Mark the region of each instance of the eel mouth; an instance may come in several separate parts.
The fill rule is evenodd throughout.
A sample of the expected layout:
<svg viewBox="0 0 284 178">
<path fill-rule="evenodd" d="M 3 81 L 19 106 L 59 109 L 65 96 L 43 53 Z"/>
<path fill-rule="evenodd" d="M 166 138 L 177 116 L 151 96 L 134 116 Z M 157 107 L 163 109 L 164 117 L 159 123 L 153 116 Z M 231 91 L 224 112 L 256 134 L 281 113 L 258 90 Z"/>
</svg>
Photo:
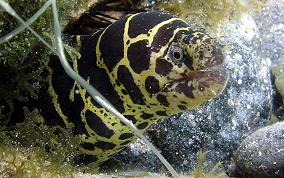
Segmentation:
<svg viewBox="0 0 284 178">
<path fill-rule="evenodd" d="M 188 76 L 184 77 L 183 78 L 172 81 L 174 83 L 180 82 L 186 80 L 192 80 L 192 79 L 200 76 L 207 73 L 211 73 L 207 71 L 208 72 L 204 72 L 200 71 L 198 72 L 194 72 Z"/>
<path fill-rule="evenodd" d="M 170 91 L 174 84 L 175 85 L 181 83 L 187 83 L 191 81 L 197 82 L 202 81 L 202 83 L 208 83 L 209 85 L 213 83 L 216 84 L 225 86 L 227 82 L 229 77 L 228 78 L 229 73 L 227 69 L 225 68 L 220 68 L 220 66 L 216 66 L 208 69 L 192 72 L 191 74 L 185 77 L 178 79 L 172 81 L 166 84 L 161 90 L 162 91 Z"/>
</svg>

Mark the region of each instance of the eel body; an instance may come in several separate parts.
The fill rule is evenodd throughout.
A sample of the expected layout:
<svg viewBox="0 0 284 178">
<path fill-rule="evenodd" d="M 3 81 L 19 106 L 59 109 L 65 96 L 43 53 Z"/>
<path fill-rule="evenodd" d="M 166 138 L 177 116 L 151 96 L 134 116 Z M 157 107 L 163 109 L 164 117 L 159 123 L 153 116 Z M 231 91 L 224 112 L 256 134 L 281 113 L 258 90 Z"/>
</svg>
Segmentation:
<svg viewBox="0 0 284 178">
<path fill-rule="evenodd" d="M 189 25 L 179 18 L 168 14 L 157 12 L 143 12 L 122 18 L 105 29 L 93 34 L 84 36 L 74 36 L 66 40 L 77 48 L 81 57 L 70 62 L 74 69 L 93 86 L 106 98 L 128 119 L 139 129 L 143 132 L 150 126 L 159 119 L 168 116 L 187 110 L 194 109 L 202 103 L 219 95 L 223 90 L 227 82 L 228 76 L 227 70 L 219 67 L 224 59 L 220 45 L 216 40 L 208 35 L 205 31 L 192 29 Z M 111 157 L 137 138 L 129 128 L 91 98 L 84 88 L 67 76 L 59 62 L 55 60 L 49 64 L 50 78 L 46 87 L 40 91 L 35 107 L 39 110 L 45 124 L 51 127 L 57 125 L 68 127 L 69 122 L 73 123 L 73 135 L 80 138 L 80 148 L 84 153 L 74 157 L 76 165 L 81 166 L 85 165 L 95 167 Z"/>
</svg>

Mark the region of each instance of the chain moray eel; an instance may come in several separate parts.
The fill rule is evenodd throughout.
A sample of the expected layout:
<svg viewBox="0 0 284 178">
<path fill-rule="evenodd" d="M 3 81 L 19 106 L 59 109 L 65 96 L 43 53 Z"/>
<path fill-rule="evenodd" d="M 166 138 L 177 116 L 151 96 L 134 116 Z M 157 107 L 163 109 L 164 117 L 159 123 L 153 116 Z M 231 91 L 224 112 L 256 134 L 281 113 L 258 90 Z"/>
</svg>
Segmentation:
<svg viewBox="0 0 284 178">
<path fill-rule="evenodd" d="M 162 117 L 173 115 L 182 111 L 196 108 L 200 104 L 217 96 L 222 92 L 227 82 L 228 76 L 227 70 L 219 67 L 224 59 L 220 45 L 216 40 L 208 35 L 205 31 L 192 29 L 189 25 L 179 18 L 168 14 L 157 12 L 143 12 L 122 18 L 105 29 L 90 35 L 67 37 L 66 41 L 76 47 L 82 56 L 78 59 L 70 62 L 74 69 L 78 73 L 103 94 L 125 117 L 133 122 L 135 126 L 143 132 L 152 124 Z M 67 76 L 57 59 L 49 63 L 50 79 L 46 88 L 41 89 L 36 103 L 33 107 L 39 109 L 46 125 L 51 126 L 59 125 L 67 128 L 69 122 L 74 123 L 73 134 L 80 136 L 81 142 L 80 146 L 84 153 L 74 157 L 76 165 L 96 167 L 129 144 L 137 138 L 129 128 L 93 100 L 84 88 Z"/>
</svg>

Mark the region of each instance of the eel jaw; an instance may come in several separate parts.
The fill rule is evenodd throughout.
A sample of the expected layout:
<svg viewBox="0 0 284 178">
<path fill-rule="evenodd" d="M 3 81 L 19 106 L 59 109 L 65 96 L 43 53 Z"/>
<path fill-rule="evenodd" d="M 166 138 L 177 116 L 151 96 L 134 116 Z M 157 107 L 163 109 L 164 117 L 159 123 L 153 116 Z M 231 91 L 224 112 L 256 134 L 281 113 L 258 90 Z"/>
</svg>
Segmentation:
<svg viewBox="0 0 284 178">
<path fill-rule="evenodd" d="M 164 92 L 170 94 L 168 95 L 173 95 L 174 93 L 178 93 L 181 99 L 185 101 L 190 100 L 194 103 L 198 104 L 198 105 L 215 97 L 221 94 L 225 87 L 227 83 L 229 76 L 228 78 L 229 73 L 227 69 L 214 67 L 210 69 L 198 71 L 191 73 L 190 75 L 180 79 L 177 79 L 166 84 L 161 90 L 161 92 Z M 192 107 L 190 106 L 187 108 L 189 109 Z"/>
</svg>

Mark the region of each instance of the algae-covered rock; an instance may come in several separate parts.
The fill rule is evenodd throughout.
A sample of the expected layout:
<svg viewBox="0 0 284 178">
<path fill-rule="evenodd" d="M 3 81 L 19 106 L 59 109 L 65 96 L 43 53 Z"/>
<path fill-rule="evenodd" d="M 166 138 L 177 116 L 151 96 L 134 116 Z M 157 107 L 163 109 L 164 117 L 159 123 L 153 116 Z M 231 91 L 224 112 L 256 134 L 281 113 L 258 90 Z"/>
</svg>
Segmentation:
<svg viewBox="0 0 284 178">
<path fill-rule="evenodd" d="M 283 137 L 284 129 L 284 123 L 280 122 L 263 128 L 258 130 L 246 138 L 240 145 L 238 149 L 235 153 L 234 159 L 235 159 L 236 170 L 240 177 L 245 178 L 257 177 L 258 178 L 279 178 L 284 176 L 284 135 Z"/>
</svg>

